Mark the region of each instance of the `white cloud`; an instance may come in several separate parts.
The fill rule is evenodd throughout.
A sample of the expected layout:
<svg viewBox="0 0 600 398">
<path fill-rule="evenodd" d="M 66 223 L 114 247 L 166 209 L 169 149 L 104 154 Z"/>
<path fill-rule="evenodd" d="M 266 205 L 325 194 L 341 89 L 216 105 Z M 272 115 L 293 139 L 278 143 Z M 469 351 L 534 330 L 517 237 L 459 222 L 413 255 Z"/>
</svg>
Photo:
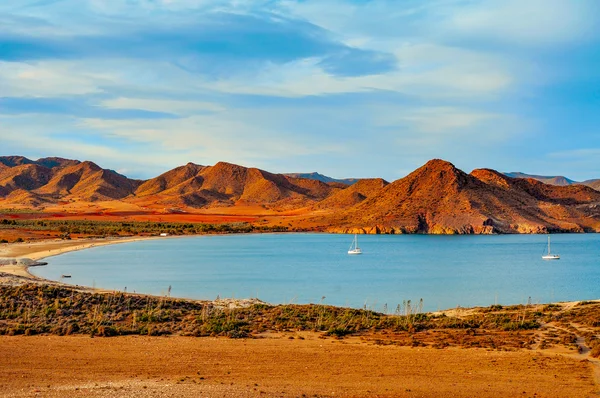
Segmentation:
<svg viewBox="0 0 600 398">
<path fill-rule="evenodd" d="M 496 96 L 509 88 L 514 79 L 509 68 L 499 57 L 451 47 L 421 44 L 399 46 L 393 51 L 400 64 L 399 70 L 385 74 L 353 77 L 340 77 L 332 76 L 322 71 L 318 64 L 319 59 L 309 59 L 280 66 L 271 65 L 266 67 L 251 81 L 234 77 L 213 82 L 207 81 L 206 86 L 218 91 L 233 93 L 287 96 L 291 97 L 317 95 L 363 92 L 378 90 L 392 91 L 417 97 L 434 98 L 477 98 L 484 99 Z"/>
<path fill-rule="evenodd" d="M 479 40 L 491 39 L 517 45 L 530 45 L 553 46 L 582 40 L 586 41 L 594 37 L 598 38 L 598 5 L 597 1 L 543 0 L 495 0 L 470 4 L 464 7 L 450 8 L 445 9 L 445 19 L 442 23 L 443 28 L 460 35 L 473 37 Z"/>
<path fill-rule="evenodd" d="M 383 107 L 378 106 L 377 112 L 378 116 L 374 122 L 377 125 L 385 126 L 402 125 L 409 125 L 413 131 L 430 135 L 434 139 L 439 139 L 441 135 L 451 135 L 455 138 L 457 134 L 473 134 L 473 128 L 482 125 L 486 122 L 490 122 L 506 119 L 506 116 L 489 112 L 471 110 L 452 107 L 427 107 L 408 109 L 392 109 L 388 106 Z"/>
<path fill-rule="evenodd" d="M 120 97 L 118 98 L 102 101 L 100 105 L 107 108 L 118 109 L 137 109 L 156 112 L 163 112 L 183 115 L 187 115 L 202 112 L 220 112 L 227 109 L 221 105 L 215 103 L 207 102 L 160 99 L 130 98 Z"/>
<path fill-rule="evenodd" d="M 32 63 L 10 62 L 0 62 L 0 87 L 2 87 L 2 96 L 25 97 L 55 97 L 69 95 L 80 95 L 100 92 L 98 85 L 112 81 L 107 74 L 94 73 L 86 69 L 78 69 L 74 63 L 67 61 L 45 61 Z"/>
<path fill-rule="evenodd" d="M 492 0 L 480 1 L 436 0 L 424 2 L 384 0 L 374 0 L 362 3 L 337 0 L 301 1 L 285 1 L 280 4 L 286 11 L 330 30 L 341 36 L 351 39 L 358 37 L 370 37 L 376 40 L 383 38 L 395 38 L 410 41 L 442 41 L 458 39 L 463 40 L 493 40 L 520 46 L 525 45 L 540 46 L 562 44 L 599 37 L 598 27 L 598 3 L 594 0 L 580 0 L 576 1 L 564 0 Z"/>
</svg>

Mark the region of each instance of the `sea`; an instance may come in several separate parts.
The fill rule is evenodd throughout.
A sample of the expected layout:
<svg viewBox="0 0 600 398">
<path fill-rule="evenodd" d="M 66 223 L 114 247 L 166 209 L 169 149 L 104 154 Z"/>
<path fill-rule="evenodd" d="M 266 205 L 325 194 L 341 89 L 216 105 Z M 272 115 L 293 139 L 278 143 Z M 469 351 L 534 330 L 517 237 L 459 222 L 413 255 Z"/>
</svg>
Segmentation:
<svg viewBox="0 0 600 398">
<path fill-rule="evenodd" d="M 547 237 L 543 235 L 358 235 L 358 242 L 363 255 L 347 255 L 352 239 L 352 235 L 309 233 L 286 233 L 281 234 L 239 234 L 165 238 L 97 247 L 47 258 L 48 266 L 29 268 L 37 276 L 70 284 L 123 291 L 195 299 L 238 298 L 258 298 L 272 304 L 297 304 L 316 303 L 391 312 L 410 301 L 413 309 L 420 305 L 424 312 L 460 307 L 521 304 L 600 299 L 600 234 L 551 234 L 552 252 L 560 254 L 561 260 L 545 261 L 540 257 L 547 251 Z"/>
</svg>

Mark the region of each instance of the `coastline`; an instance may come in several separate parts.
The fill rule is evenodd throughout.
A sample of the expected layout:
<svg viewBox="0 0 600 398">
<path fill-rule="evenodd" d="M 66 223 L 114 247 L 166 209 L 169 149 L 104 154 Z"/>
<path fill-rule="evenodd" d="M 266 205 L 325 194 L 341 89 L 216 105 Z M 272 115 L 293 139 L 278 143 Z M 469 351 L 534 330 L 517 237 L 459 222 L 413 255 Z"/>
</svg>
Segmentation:
<svg viewBox="0 0 600 398">
<path fill-rule="evenodd" d="M 600 382 L 600 361 L 590 356 L 589 344 L 583 336 L 589 329 L 578 324 L 575 334 L 568 334 L 564 326 L 551 321 L 532 331 L 526 328 L 510 331 L 467 328 L 417 331 L 367 330 L 339 336 L 320 331 L 269 326 L 264 331 L 252 326 L 252 337 L 240 339 L 205 336 L 201 340 L 177 331 L 164 337 L 143 333 L 131 336 L 119 335 L 109 338 L 90 338 L 81 334 L 67 336 L 53 332 L 38 336 L 1 335 L 0 385 L 12 396 L 28 391 L 49 396 L 76 396 L 83 392 L 91 396 L 132 396 L 164 395 L 175 391 L 181 396 L 246 396 L 249 387 L 262 396 L 279 396 L 284 391 L 299 395 L 309 392 L 315 395 L 366 396 L 407 396 L 408 392 L 428 396 L 501 396 L 515 388 L 515 380 L 524 393 L 551 396 L 558 391 L 561 396 L 584 397 L 597 393 Z M 0 248 L 0 257 L 11 255 L 39 260 L 69 252 L 107 245 L 154 239 L 159 237 L 128 237 L 116 239 L 89 239 L 11 244 Z M 20 283 L 35 282 L 42 293 L 49 286 L 65 287 L 86 293 L 82 297 L 91 297 L 88 293 L 110 293 L 114 291 L 66 284 L 37 277 L 28 272 L 29 265 L 0 266 L 0 285 L 5 283 L 4 274 L 9 274 Z M 475 308 L 455 308 L 429 313 L 433 319 L 497 316 Z M 244 300 L 229 301 L 225 299 L 205 304 L 239 310 Z M 568 313 L 581 301 L 558 303 L 557 313 Z M 134 302 L 156 296 L 140 293 L 126 293 Z M 525 311 L 506 308 L 510 316 L 525 320 Z M 76 366 L 83 356 L 93 363 L 83 372 Z M 52 370 L 57 362 L 75 364 L 59 371 Z M 446 382 L 432 384 L 429 377 L 432 372 Z M 545 305 L 536 304 L 526 312 L 545 311 Z M 279 317 L 260 315 L 257 325 Z M 85 317 L 67 319 L 68 323 L 79 322 L 83 328 Z M 143 304 L 137 312 L 158 307 Z M 27 378 L 12 377 L 15 368 Z M 378 377 L 365 379 L 365 369 Z M 147 354 L 148 345 L 157 349 L 157 353 Z M 406 382 L 398 385 L 399 371 Z M 566 342 L 552 341 L 556 336 L 564 338 Z M 87 307 L 85 313 L 91 314 L 94 307 Z M 193 318 L 201 319 L 200 313 L 192 313 Z M 99 295 L 109 301 L 112 295 Z M 197 365 L 197 357 L 206 359 Z M 265 374 L 283 376 L 265 378 Z M 148 330 L 162 330 L 153 325 Z M 344 369 L 341 374 L 330 369 Z M 277 305 L 270 310 L 278 312 Z M 330 307 L 327 311 L 340 311 Z"/>
<path fill-rule="evenodd" d="M 89 238 L 73 240 L 54 240 L 34 242 L 14 243 L 6 244 L 0 248 L 0 258 L 15 259 L 27 259 L 37 262 L 44 259 L 70 252 L 88 249 L 92 247 L 96 247 L 140 241 L 157 239 L 160 237 L 137 237 L 109 238 Z M 18 277 L 23 277 L 71 287 L 71 285 L 58 282 L 39 277 L 29 272 L 29 268 L 37 265 L 33 264 L 18 264 L 0 265 L 0 272 Z M 103 291 L 103 289 L 94 289 L 90 287 L 89 289 L 94 290 Z"/>
<path fill-rule="evenodd" d="M 71 252 L 85 250 L 91 248 L 118 244 L 161 239 L 173 239 L 204 235 L 171 235 L 166 237 L 154 236 L 137 236 L 98 238 L 83 238 L 71 240 L 54 239 L 29 242 L 11 243 L 0 245 L 0 259 L 19 260 L 25 260 L 24 263 L 5 265 L 0 260 L 0 284 L 18 284 L 29 282 L 60 286 L 84 291 L 101 293 L 114 292 L 114 289 L 71 284 L 56 280 L 47 279 L 30 273 L 30 267 L 43 266 L 47 264 L 34 264 L 48 258 Z M 476 306 L 450 307 L 427 312 L 433 315 L 441 315 L 454 316 L 467 313 L 484 307 Z M 596 298 L 571 300 L 567 301 L 552 301 L 536 304 L 557 304 L 568 308 L 576 305 L 581 302 L 600 302 L 600 297 Z M 267 304 L 263 301 L 255 298 L 221 298 L 218 302 L 225 302 L 230 303 L 234 302 L 245 303 L 251 301 Z M 133 294 L 142 296 L 157 296 L 149 293 L 138 292 Z M 187 297 L 176 297 L 180 299 L 190 301 L 207 301 L 194 299 Z M 259 234 L 283 234 L 280 232 L 262 232 Z M 518 305 L 518 303 L 502 305 L 506 306 Z M 316 232 L 300 232 L 301 233 L 312 234 Z M 29 263 L 29 260 L 35 263 Z"/>
</svg>

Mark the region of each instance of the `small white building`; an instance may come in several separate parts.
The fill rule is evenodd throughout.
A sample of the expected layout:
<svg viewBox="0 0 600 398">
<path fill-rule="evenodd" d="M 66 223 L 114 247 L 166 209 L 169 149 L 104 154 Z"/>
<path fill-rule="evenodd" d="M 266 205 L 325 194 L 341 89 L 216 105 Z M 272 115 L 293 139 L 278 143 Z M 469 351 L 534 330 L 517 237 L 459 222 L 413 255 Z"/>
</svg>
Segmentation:
<svg viewBox="0 0 600 398">
<path fill-rule="evenodd" d="M 163 237 L 169 236 L 168 235 L 168 233 L 160 233 L 160 236 Z"/>
</svg>

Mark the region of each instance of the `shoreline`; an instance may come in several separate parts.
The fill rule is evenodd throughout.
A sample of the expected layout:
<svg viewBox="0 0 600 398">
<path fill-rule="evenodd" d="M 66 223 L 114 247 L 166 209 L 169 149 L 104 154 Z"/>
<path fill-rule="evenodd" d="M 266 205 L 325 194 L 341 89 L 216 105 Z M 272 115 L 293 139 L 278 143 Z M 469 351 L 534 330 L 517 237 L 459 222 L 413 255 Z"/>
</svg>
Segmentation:
<svg viewBox="0 0 600 398">
<path fill-rule="evenodd" d="M 153 236 L 137 236 L 106 238 L 86 238 L 74 240 L 49 240 L 33 242 L 13 243 L 6 244 L 4 247 L 0 246 L 0 259 L 28 259 L 35 262 L 67 253 L 91 248 L 118 244 L 161 239 L 173 239 L 185 237 L 196 237 L 204 235 L 172 235 L 167 237 Z M 114 292 L 114 289 L 106 289 L 99 287 L 76 285 L 48 279 L 37 276 L 29 271 L 29 267 L 42 266 L 46 265 L 26 264 L 18 264 L 4 265 L 0 263 L 0 272 L 18 279 L 28 279 L 40 283 L 100 293 Z M 486 307 L 478 306 L 469 307 L 451 308 L 425 312 L 432 314 L 438 314 L 454 315 L 459 314 Z M 585 299 L 569 301 L 556 301 L 545 303 L 536 303 L 541 305 L 554 304 L 570 307 L 582 302 L 600 302 L 600 298 L 594 299 Z M 267 303 L 255 298 L 244 298 L 238 299 L 228 298 L 223 298 L 218 301 L 235 301 L 243 302 L 256 300 L 262 303 Z M 148 296 L 157 296 L 149 293 L 138 292 L 129 294 Z M 173 297 L 178 299 L 190 301 L 207 301 L 181 297 Z M 0 284 L 7 283 L 0 275 Z M 502 304 L 502 306 L 509 306 L 520 305 L 516 304 Z M 271 232 L 277 234 L 279 232 Z"/>
<path fill-rule="evenodd" d="M 71 252 L 83 250 L 96 247 L 140 241 L 157 239 L 160 237 L 138 237 L 100 238 L 89 238 L 74 240 L 55 240 L 34 242 L 14 243 L 6 244 L 5 247 L 0 248 L 0 258 L 17 259 L 29 259 L 35 262 L 48 258 Z M 29 272 L 29 268 L 37 265 L 33 264 L 12 264 L 10 265 L 0 265 L 0 271 L 11 275 L 24 277 L 61 284 L 67 286 L 74 286 L 39 277 Z"/>
</svg>

